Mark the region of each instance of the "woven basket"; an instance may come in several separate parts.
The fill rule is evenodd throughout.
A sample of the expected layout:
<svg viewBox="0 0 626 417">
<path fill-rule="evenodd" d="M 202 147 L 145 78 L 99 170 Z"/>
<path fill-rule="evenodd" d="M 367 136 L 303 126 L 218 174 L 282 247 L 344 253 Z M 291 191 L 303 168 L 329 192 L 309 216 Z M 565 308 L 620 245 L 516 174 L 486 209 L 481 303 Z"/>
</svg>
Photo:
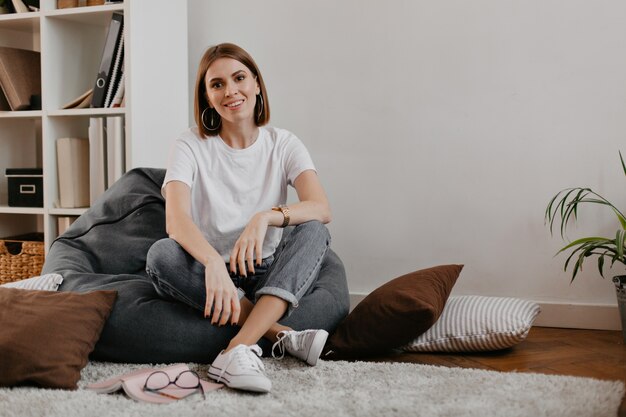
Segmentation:
<svg viewBox="0 0 626 417">
<path fill-rule="evenodd" d="M 40 275 L 44 261 L 44 242 L 39 240 L 43 236 L 40 234 L 29 234 L 25 235 L 0 239 L 0 285 Z"/>
</svg>

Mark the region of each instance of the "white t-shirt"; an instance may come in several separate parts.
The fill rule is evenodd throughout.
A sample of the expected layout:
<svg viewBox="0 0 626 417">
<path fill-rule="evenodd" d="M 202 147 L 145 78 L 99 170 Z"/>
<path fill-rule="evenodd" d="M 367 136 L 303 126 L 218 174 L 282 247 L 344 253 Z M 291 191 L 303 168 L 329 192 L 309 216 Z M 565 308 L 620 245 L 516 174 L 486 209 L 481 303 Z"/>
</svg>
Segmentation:
<svg viewBox="0 0 626 417">
<path fill-rule="evenodd" d="M 171 181 L 180 181 L 191 187 L 191 217 L 207 240 L 227 262 L 230 258 L 230 253 L 236 241 L 254 214 L 285 203 L 287 196 L 287 184 L 292 186 L 299 174 L 306 170 L 315 170 L 311 157 L 302 142 L 288 130 L 270 127 L 260 127 L 257 140 L 246 149 L 232 149 L 218 135 L 202 139 L 196 127 L 185 132 L 176 140 L 171 149 L 168 167 L 162 189 L 162 194 L 167 183 Z M 273 254 L 282 236 L 282 228 L 268 227 L 262 251 L 263 259 Z"/>
</svg>

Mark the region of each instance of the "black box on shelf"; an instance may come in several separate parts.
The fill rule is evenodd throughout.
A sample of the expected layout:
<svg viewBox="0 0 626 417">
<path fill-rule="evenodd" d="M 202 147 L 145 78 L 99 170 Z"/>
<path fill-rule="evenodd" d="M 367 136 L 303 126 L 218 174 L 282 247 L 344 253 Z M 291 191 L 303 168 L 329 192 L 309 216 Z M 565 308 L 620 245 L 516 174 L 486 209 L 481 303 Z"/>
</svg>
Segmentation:
<svg viewBox="0 0 626 417">
<path fill-rule="evenodd" d="M 8 205 L 12 207 L 43 207 L 43 170 L 40 168 L 6 168 L 6 175 L 8 182 Z"/>
</svg>

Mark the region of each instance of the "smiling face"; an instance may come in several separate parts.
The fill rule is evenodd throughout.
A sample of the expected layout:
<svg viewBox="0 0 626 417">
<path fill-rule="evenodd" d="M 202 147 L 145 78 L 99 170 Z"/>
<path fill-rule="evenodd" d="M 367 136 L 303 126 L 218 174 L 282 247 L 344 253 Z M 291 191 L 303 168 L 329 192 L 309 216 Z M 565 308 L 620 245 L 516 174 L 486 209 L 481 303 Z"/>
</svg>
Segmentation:
<svg viewBox="0 0 626 417">
<path fill-rule="evenodd" d="M 205 85 L 207 96 L 210 106 L 214 108 L 222 118 L 223 122 L 229 124 L 250 123 L 254 124 L 256 97 L 260 92 L 260 88 L 256 78 L 244 64 L 232 58 L 220 58 L 211 64 L 205 75 Z"/>
</svg>

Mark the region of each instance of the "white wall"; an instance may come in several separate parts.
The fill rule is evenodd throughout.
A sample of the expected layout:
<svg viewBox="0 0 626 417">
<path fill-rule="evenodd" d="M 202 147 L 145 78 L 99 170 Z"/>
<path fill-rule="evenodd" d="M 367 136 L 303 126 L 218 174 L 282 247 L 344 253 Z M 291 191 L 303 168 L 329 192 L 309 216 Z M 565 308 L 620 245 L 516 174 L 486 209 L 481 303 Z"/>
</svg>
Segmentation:
<svg viewBox="0 0 626 417">
<path fill-rule="evenodd" d="M 127 2 L 131 18 L 124 23 L 131 33 L 128 49 L 129 62 L 125 63 L 126 69 L 131 75 L 130 89 L 125 96 L 133 113 L 128 123 L 132 139 L 128 150 L 130 164 L 129 168 L 140 167 L 166 167 L 169 148 L 172 141 L 178 134 L 188 127 L 187 118 L 189 113 L 188 104 L 188 48 L 188 35 L 185 30 L 188 23 L 187 3 L 178 1 L 175 8 L 170 0 L 133 0 Z"/>
<path fill-rule="evenodd" d="M 626 208 L 626 182 L 619 163 L 618 149 L 626 150 L 626 3 L 616 0 L 591 2 L 578 0 L 376 1 L 350 0 L 287 1 L 189 0 L 189 37 L 190 85 L 194 82 L 197 63 L 206 46 L 227 41 L 241 45 L 256 58 L 266 81 L 272 108 L 272 124 L 294 131 L 309 148 L 331 201 L 333 246 L 345 263 L 351 292 L 368 292 L 399 274 L 443 263 L 466 264 L 453 293 L 516 296 L 544 302 L 616 305 L 611 279 L 600 279 L 592 262 L 571 286 L 569 273 L 561 271 L 565 256 L 552 257 L 564 243 L 544 227 L 543 212 L 552 195 L 566 187 L 587 185 Z M 572 239 L 587 234 L 613 235 L 618 225 L 609 212 L 591 209 L 580 213 L 585 226 L 572 229 Z"/>
</svg>

